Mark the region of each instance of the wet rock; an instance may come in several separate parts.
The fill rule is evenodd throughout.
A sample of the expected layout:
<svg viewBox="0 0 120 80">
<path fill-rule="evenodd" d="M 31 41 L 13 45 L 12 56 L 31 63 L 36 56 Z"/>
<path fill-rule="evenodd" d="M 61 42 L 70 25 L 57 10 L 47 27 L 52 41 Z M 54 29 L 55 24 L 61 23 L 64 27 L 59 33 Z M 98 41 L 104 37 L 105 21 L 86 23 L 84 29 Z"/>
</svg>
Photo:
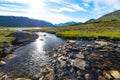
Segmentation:
<svg viewBox="0 0 120 80">
<path fill-rule="evenodd" d="M 95 47 L 94 46 L 90 44 L 87 44 L 86 47 L 91 48 Z"/>
<path fill-rule="evenodd" d="M 66 61 L 62 61 L 61 63 L 61 67 L 67 66 L 66 65 Z"/>
<path fill-rule="evenodd" d="M 104 76 L 100 76 L 99 75 L 98 80 L 109 80 L 104 77 Z"/>
<path fill-rule="evenodd" d="M 113 79 L 109 72 L 105 71 L 103 72 L 104 78 L 105 78 L 109 80 Z"/>
<path fill-rule="evenodd" d="M 41 77 L 40 73 L 38 73 L 33 76 L 37 79 L 41 78 Z"/>
<path fill-rule="evenodd" d="M 76 54 L 76 57 L 82 59 L 84 58 L 84 56 L 82 52 L 78 52 L 80 53 Z"/>
<path fill-rule="evenodd" d="M 13 80 L 7 75 L 3 75 L 1 78 L 1 80 Z"/>
<path fill-rule="evenodd" d="M 76 58 L 73 52 L 72 52 L 68 54 L 69 59 L 75 59 Z"/>
<path fill-rule="evenodd" d="M 96 44 L 94 47 L 94 48 L 99 49 L 103 48 L 102 47 L 100 44 Z"/>
<path fill-rule="evenodd" d="M 58 61 L 60 62 L 65 61 L 69 58 L 68 57 L 60 56 L 62 57 L 58 57 Z"/>
<path fill-rule="evenodd" d="M 79 77 L 81 74 L 80 70 L 79 70 L 76 72 Z"/>
<path fill-rule="evenodd" d="M 91 80 L 91 77 L 89 73 L 88 73 L 86 74 L 85 75 L 85 79 L 87 80 Z"/>
<path fill-rule="evenodd" d="M 42 72 L 44 75 L 44 77 L 39 80 L 54 80 L 54 70 L 52 68 L 48 67 L 46 67 Z"/>
<path fill-rule="evenodd" d="M 0 61 L 0 66 L 2 66 L 6 64 L 6 62 L 4 61 Z"/>
<path fill-rule="evenodd" d="M 110 44 L 110 42 L 102 41 L 95 41 L 95 43 L 100 44 L 102 46 Z"/>
<path fill-rule="evenodd" d="M 85 60 L 79 59 L 74 59 L 76 60 L 72 60 L 71 65 L 79 68 L 80 69 L 84 70 L 86 65 L 86 64 Z"/>
<path fill-rule="evenodd" d="M 120 80 L 120 75 L 119 71 L 115 70 L 110 70 L 112 71 L 109 71 L 112 76 L 117 80 Z"/>
<path fill-rule="evenodd" d="M 97 54 L 93 53 L 89 55 L 88 58 L 90 60 L 99 60 L 100 58 Z"/>
<path fill-rule="evenodd" d="M 17 78 L 14 80 L 30 80 L 32 79 L 22 78 Z"/>
<path fill-rule="evenodd" d="M 39 78 L 39 80 L 44 80 L 44 76 L 40 77 L 42 78 Z"/>
<path fill-rule="evenodd" d="M 118 48 L 114 49 L 118 52 L 120 52 L 120 48 Z"/>
<path fill-rule="evenodd" d="M 53 56 L 53 58 L 56 58 L 57 57 L 57 53 L 54 53 Z"/>
<path fill-rule="evenodd" d="M 13 46 L 9 44 L 4 44 L 4 53 L 7 54 L 11 53 L 12 49 Z"/>
<path fill-rule="evenodd" d="M 13 54 L 9 54 L 4 58 L 9 59 L 11 59 L 16 57 L 17 56 Z"/>
<path fill-rule="evenodd" d="M 40 63 L 39 66 L 42 67 L 46 66 L 47 63 Z"/>
<path fill-rule="evenodd" d="M 62 56 L 58 58 L 58 60 L 61 64 L 61 68 L 62 67 L 66 65 L 66 60 L 67 62 L 68 57 L 66 57 Z"/>
<path fill-rule="evenodd" d="M 5 74 L 3 72 L 0 72 L 0 77 L 1 77 Z"/>
<path fill-rule="evenodd" d="M 52 63 L 56 63 L 58 61 L 56 60 L 52 60 Z"/>
<path fill-rule="evenodd" d="M 61 57 L 62 55 L 63 54 L 58 54 L 58 57 Z"/>
<path fill-rule="evenodd" d="M 110 67 L 112 66 L 112 62 L 108 61 L 104 61 L 103 63 L 103 67 L 111 68 Z"/>
<path fill-rule="evenodd" d="M 69 40 L 66 42 L 71 43 L 76 43 L 76 41 L 74 40 Z"/>
</svg>

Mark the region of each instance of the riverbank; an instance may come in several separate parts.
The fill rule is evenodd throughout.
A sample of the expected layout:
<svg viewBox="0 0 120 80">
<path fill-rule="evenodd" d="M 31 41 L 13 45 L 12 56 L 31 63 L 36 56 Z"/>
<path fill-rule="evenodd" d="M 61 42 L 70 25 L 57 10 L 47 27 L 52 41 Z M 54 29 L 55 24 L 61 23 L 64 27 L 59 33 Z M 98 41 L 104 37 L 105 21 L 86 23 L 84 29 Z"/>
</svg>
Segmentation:
<svg viewBox="0 0 120 80">
<path fill-rule="evenodd" d="M 53 63 L 54 76 L 55 80 L 89 80 L 119 80 L 120 78 L 120 59 L 120 41 L 119 41 L 115 43 L 108 42 L 104 41 L 69 41 L 64 44 L 64 45 L 54 49 L 54 52 L 51 53 L 51 57 L 55 60 L 52 61 Z"/>
<path fill-rule="evenodd" d="M 0 36 L 1 34 L 0 39 L 1 37 L 0 42 L 0 66 L 7 64 L 4 62 L 4 58 L 9 54 L 13 54 L 12 53 L 15 49 L 19 47 L 24 46 L 29 43 L 33 41 L 38 38 L 38 35 L 36 34 L 32 34 L 24 32 L 20 32 L 13 30 L 0 30 L 1 32 Z"/>
</svg>

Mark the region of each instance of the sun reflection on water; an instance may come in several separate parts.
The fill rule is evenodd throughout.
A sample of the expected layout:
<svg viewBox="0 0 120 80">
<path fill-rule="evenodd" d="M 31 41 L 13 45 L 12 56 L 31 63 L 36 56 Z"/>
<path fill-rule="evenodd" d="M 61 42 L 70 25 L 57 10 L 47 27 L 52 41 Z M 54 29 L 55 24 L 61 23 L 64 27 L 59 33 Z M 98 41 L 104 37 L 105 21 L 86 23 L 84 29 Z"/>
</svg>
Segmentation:
<svg viewBox="0 0 120 80">
<path fill-rule="evenodd" d="M 35 49 L 33 52 L 35 54 L 31 54 L 31 60 L 34 60 L 34 62 L 39 61 L 40 62 L 41 61 L 45 61 L 43 60 L 48 59 L 45 55 L 46 51 L 45 53 L 44 47 L 45 43 L 45 38 L 44 33 L 39 33 L 38 36 L 39 34 L 39 38 L 35 40 L 37 41 L 34 42 L 35 47 L 34 45 Z"/>
</svg>

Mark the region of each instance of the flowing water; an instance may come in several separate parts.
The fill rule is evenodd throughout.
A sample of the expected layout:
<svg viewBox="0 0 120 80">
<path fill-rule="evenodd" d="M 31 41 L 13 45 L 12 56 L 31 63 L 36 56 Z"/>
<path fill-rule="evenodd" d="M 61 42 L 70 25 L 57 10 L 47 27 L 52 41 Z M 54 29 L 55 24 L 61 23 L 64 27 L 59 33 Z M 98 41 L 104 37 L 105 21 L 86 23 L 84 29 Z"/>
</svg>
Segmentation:
<svg viewBox="0 0 120 80">
<path fill-rule="evenodd" d="M 7 64 L 1 67 L 0 66 L 0 70 L 1 70 L 7 74 L 15 77 L 20 77 L 33 76 L 35 74 L 40 72 L 41 70 L 41 66 L 39 65 L 43 64 L 47 65 L 51 64 L 49 62 L 51 59 L 46 53 L 56 47 L 64 44 L 64 40 L 62 40 L 62 39 L 55 36 L 56 35 L 40 32 L 35 33 L 39 35 L 39 38 L 35 40 L 36 41 L 30 43 L 25 46 L 19 48 L 14 51 L 13 54 L 17 56 L 16 57 L 12 59 L 6 60 Z"/>
</svg>

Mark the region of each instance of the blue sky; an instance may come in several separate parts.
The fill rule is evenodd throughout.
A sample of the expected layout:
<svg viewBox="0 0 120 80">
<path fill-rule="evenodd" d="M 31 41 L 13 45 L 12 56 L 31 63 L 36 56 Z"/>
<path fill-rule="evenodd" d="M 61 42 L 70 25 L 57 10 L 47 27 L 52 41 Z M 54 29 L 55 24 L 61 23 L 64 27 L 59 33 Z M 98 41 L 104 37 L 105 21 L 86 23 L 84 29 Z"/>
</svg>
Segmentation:
<svg viewBox="0 0 120 80">
<path fill-rule="evenodd" d="M 0 15 L 15 16 L 23 16 L 37 19 L 44 20 L 51 22 L 54 24 L 57 23 L 62 23 L 70 21 L 83 22 L 89 19 L 94 18 L 96 19 L 103 15 L 113 11 L 118 10 L 120 9 L 120 0 L 0 0 Z"/>
</svg>

